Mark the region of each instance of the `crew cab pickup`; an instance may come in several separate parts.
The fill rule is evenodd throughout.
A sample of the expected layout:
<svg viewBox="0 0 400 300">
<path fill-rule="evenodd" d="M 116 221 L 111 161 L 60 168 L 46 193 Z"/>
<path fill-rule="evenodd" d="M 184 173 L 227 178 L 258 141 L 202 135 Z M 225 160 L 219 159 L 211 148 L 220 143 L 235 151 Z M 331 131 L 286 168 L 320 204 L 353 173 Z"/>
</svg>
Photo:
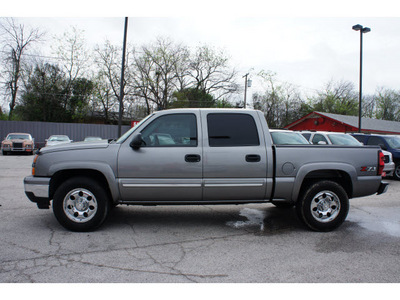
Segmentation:
<svg viewBox="0 0 400 300">
<path fill-rule="evenodd" d="M 279 207 L 295 207 L 299 217 L 310 229 L 318 231 L 330 231 L 342 224 L 347 217 L 350 198 L 385 193 L 388 183 L 382 182 L 383 156 L 378 146 L 365 147 L 358 146 L 273 145 L 267 124 L 262 112 L 254 110 L 232 109 L 177 109 L 155 112 L 114 142 L 75 143 L 43 148 L 34 157 L 31 176 L 24 178 L 25 194 L 40 208 L 49 208 L 51 199 L 54 214 L 62 226 L 73 231 L 90 231 L 100 226 L 114 205 L 192 205 L 264 203 L 269 202 Z"/>
</svg>

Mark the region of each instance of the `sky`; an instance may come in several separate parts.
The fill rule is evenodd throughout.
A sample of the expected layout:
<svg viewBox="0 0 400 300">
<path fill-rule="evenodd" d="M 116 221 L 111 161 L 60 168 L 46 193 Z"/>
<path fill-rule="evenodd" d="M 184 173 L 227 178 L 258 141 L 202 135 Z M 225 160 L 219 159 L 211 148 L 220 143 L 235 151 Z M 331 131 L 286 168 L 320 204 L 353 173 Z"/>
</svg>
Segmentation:
<svg viewBox="0 0 400 300">
<path fill-rule="evenodd" d="M 205 0 L 200 2 L 175 0 L 165 1 L 123 1 L 83 1 L 71 0 L 54 7 L 55 2 L 46 0 L 28 1 L 22 0 L 22 10 L 13 6 L 5 8 L 2 16 L 15 17 L 21 22 L 29 26 L 39 27 L 46 31 L 48 41 L 42 46 L 41 53 L 49 53 L 51 40 L 54 35 L 60 35 L 74 26 L 83 30 L 89 46 L 103 43 L 107 38 L 116 45 L 122 45 L 124 22 L 124 17 L 128 15 L 128 44 L 141 45 L 154 41 L 159 36 L 170 38 L 174 41 L 192 47 L 205 44 L 224 50 L 230 56 L 232 65 L 238 72 L 240 80 L 245 80 L 241 77 L 249 72 L 254 85 L 248 89 L 248 100 L 253 92 L 262 91 L 262 84 L 255 75 L 262 70 L 275 72 L 277 83 L 287 82 L 296 86 L 302 92 L 309 95 L 318 90 L 322 90 L 329 81 L 352 81 L 358 92 L 360 57 L 360 33 L 352 30 L 352 25 L 359 24 L 371 28 L 371 32 L 363 34 L 363 94 L 373 94 L 378 88 L 382 87 L 400 90 L 399 74 L 400 64 L 400 11 L 395 1 L 363 1 L 362 7 L 359 1 L 348 1 L 280 0 L 279 4 L 271 1 L 247 0 L 249 1 Z"/>
</svg>

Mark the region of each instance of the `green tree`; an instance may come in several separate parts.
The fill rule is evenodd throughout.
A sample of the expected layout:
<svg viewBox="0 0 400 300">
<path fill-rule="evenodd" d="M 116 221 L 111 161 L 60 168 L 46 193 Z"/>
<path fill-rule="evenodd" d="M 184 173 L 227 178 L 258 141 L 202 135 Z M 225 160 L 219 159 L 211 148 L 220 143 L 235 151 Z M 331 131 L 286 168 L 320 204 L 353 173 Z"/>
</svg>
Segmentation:
<svg viewBox="0 0 400 300">
<path fill-rule="evenodd" d="M 216 103 L 212 95 L 208 94 L 203 90 L 200 90 L 196 88 L 189 88 L 173 93 L 173 97 L 174 99 L 169 106 L 171 108 L 195 108 L 214 107 Z"/>
<path fill-rule="evenodd" d="M 394 90 L 385 88 L 381 88 L 377 90 L 377 95 L 375 96 L 376 110 L 376 118 L 385 120 L 394 121 L 400 121 L 400 93 Z"/>
<path fill-rule="evenodd" d="M 325 86 L 324 90 L 318 92 L 317 97 L 310 99 L 312 103 L 313 111 L 316 111 L 330 113 L 345 115 L 358 115 L 358 99 L 357 94 L 354 88 L 354 83 L 347 81 L 340 81 L 338 82 L 330 81 Z"/>
<path fill-rule="evenodd" d="M 21 103 L 15 108 L 15 112 L 24 120 L 33 121 L 58 122 L 66 122 L 81 121 L 86 115 L 89 100 L 93 90 L 93 83 L 85 78 L 78 78 L 69 83 L 63 71 L 57 66 L 49 64 L 36 65 L 26 84 L 25 89 L 22 93 L 21 99 Z"/>
</svg>

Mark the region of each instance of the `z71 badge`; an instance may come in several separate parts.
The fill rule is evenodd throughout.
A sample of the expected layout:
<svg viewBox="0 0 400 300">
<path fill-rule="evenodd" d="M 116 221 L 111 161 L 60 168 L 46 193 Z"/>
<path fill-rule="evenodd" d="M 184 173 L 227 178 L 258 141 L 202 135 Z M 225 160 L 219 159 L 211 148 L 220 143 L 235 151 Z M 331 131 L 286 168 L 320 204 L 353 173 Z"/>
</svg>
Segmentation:
<svg viewBox="0 0 400 300">
<path fill-rule="evenodd" d="M 361 167 L 361 172 L 374 172 L 376 171 L 376 167 Z"/>
</svg>

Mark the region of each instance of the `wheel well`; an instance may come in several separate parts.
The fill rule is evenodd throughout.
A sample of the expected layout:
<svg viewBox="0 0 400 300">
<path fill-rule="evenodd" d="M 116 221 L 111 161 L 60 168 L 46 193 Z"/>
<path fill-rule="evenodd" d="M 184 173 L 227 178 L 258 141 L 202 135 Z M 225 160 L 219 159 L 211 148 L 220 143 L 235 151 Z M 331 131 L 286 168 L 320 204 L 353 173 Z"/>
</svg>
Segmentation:
<svg viewBox="0 0 400 300">
<path fill-rule="evenodd" d="M 327 180 L 333 181 L 337 183 L 343 187 L 347 194 L 348 198 L 352 198 L 353 188 L 351 178 L 349 174 L 343 171 L 335 170 L 317 170 L 319 171 L 314 171 L 307 174 L 303 181 L 300 191 L 300 195 L 312 184 L 318 181 Z"/>
<path fill-rule="evenodd" d="M 73 169 L 71 170 L 64 170 L 56 172 L 52 177 L 50 181 L 50 186 L 49 195 L 51 200 L 53 197 L 55 192 L 61 184 L 70 178 L 75 177 L 87 177 L 96 180 L 101 186 L 105 188 L 108 194 L 108 198 L 112 201 L 111 192 L 106 177 L 100 172 L 96 170 L 84 169 Z"/>
</svg>

